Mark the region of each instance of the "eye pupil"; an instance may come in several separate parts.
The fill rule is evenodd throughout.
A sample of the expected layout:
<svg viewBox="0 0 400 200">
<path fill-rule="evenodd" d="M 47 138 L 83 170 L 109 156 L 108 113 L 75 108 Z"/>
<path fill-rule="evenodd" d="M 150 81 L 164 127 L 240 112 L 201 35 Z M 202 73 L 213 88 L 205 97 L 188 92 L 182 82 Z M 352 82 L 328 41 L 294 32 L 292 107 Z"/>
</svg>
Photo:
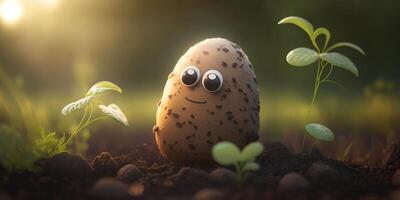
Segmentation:
<svg viewBox="0 0 400 200">
<path fill-rule="evenodd" d="M 200 76 L 200 72 L 197 67 L 193 66 L 190 66 L 183 70 L 181 77 L 181 82 L 187 86 L 194 86 L 198 81 Z"/>
<path fill-rule="evenodd" d="M 207 72 L 203 78 L 203 84 L 204 88 L 210 92 L 215 92 L 219 90 L 222 86 L 223 80 L 222 74 L 219 72 L 215 70 L 211 70 Z"/>
</svg>

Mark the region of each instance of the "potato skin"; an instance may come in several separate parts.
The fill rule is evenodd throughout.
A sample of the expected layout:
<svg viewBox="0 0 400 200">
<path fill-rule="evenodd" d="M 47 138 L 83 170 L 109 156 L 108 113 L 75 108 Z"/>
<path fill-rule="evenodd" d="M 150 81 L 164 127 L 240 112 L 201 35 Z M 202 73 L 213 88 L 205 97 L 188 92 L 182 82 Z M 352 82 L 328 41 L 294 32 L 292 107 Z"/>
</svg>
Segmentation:
<svg viewBox="0 0 400 200">
<path fill-rule="evenodd" d="M 156 118 L 156 124 L 153 129 L 158 147 L 164 157 L 178 163 L 206 163 L 212 161 L 211 150 L 213 145 L 221 141 L 230 141 L 236 144 L 241 148 L 250 142 L 258 140 L 259 122 L 259 92 L 255 74 L 252 66 L 246 55 L 239 46 L 225 39 L 219 38 L 211 38 L 198 43 L 189 49 L 179 60 L 167 80 L 162 97 L 159 103 Z M 202 86 L 201 79 L 208 70 L 218 70 L 223 76 L 223 83 L 221 89 L 216 92 L 209 92 Z M 188 87 L 181 82 L 181 76 L 182 70 L 191 65 L 198 67 L 201 74 L 200 81 L 192 87 Z M 208 102 L 202 104 L 192 102 L 186 99 Z"/>
</svg>

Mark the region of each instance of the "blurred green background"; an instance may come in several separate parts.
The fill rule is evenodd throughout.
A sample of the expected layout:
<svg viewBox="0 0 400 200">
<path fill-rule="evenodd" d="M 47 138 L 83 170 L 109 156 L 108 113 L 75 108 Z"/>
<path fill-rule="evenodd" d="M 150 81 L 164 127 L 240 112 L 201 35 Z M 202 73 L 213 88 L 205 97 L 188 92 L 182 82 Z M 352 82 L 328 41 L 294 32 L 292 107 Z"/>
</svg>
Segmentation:
<svg viewBox="0 0 400 200">
<path fill-rule="evenodd" d="M 345 70 L 334 70 L 333 78 L 345 87 L 323 84 L 311 119 L 324 123 L 337 133 L 337 141 L 324 148 L 343 148 L 351 141 L 360 141 L 359 149 L 364 146 L 373 151 L 371 135 L 386 135 L 395 133 L 399 127 L 400 113 L 399 93 L 400 71 L 399 49 L 400 41 L 398 34 L 400 15 L 400 0 L 343 0 L 329 1 L 305 0 L 301 1 L 285 0 L 276 1 L 268 0 L 106 0 L 15 0 L 20 7 L 19 16 L 10 19 L 5 15 L 0 26 L 0 63 L 9 78 L 22 88 L 37 123 L 48 129 L 65 132 L 73 120 L 69 117 L 61 117 L 60 110 L 64 105 L 78 98 L 94 83 L 101 80 L 113 81 L 124 89 L 124 94 L 106 98 L 120 105 L 127 114 L 132 126 L 128 129 L 105 122 L 92 130 L 93 134 L 101 127 L 113 127 L 108 129 L 111 135 L 121 131 L 128 135 L 147 134 L 151 137 L 151 129 L 155 120 L 156 103 L 161 96 L 167 76 L 183 53 L 190 47 L 201 40 L 212 37 L 224 37 L 240 45 L 247 54 L 255 67 L 261 93 L 261 130 L 263 141 L 279 140 L 296 149 L 303 131 L 302 127 L 311 95 L 316 67 L 298 68 L 289 66 L 284 59 L 291 49 L 301 46 L 311 47 L 306 34 L 295 26 L 277 25 L 278 21 L 287 16 L 300 16 L 310 21 L 317 27 L 323 26 L 331 30 L 332 42 L 349 41 L 361 46 L 368 55 L 363 56 L 353 50 L 342 50 L 359 67 L 360 75 L 358 79 Z M 2 92 L 1 123 L 9 123 L 20 120 L 8 105 L 19 101 L 7 100 L 10 93 Z"/>
</svg>

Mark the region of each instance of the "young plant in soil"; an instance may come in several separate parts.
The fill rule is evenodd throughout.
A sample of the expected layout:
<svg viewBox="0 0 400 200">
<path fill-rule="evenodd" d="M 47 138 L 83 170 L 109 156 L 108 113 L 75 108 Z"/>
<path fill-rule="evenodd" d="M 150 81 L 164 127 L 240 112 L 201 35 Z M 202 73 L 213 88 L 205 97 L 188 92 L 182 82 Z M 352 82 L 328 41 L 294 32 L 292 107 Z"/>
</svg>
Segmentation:
<svg viewBox="0 0 400 200">
<path fill-rule="evenodd" d="M 121 88 L 111 82 L 106 81 L 102 81 L 93 85 L 89 90 L 84 97 L 78 100 L 67 105 L 62 109 L 61 113 L 64 115 L 68 115 L 75 111 L 79 110 L 84 109 L 84 113 L 79 123 L 68 137 L 64 136 L 60 138 L 54 133 L 46 134 L 42 131 L 40 139 L 36 143 L 35 147 L 36 153 L 42 157 L 49 157 L 56 154 L 66 151 L 68 146 L 72 141 L 77 134 L 89 126 L 98 121 L 107 118 L 111 118 L 124 125 L 129 127 L 128 121 L 125 115 L 119 107 L 115 104 L 111 104 L 107 106 L 102 104 L 101 102 L 95 98 L 100 94 L 106 91 L 115 91 L 122 94 Z M 94 110 L 93 108 L 96 104 L 103 114 L 94 118 L 93 114 Z"/>
<path fill-rule="evenodd" d="M 309 66 L 314 63 L 316 63 L 317 70 L 315 78 L 313 93 L 310 105 L 306 115 L 306 121 L 308 121 L 310 113 L 314 104 L 321 84 L 326 83 L 331 83 L 336 85 L 340 85 L 330 78 L 334 67 L 338 67 L 349 71 L 357 77 L 359 76 L 358 69 L 350 59 L 342 54 L 337 52 L 333 52 L 331 51 L 341 47 L 349 47 L 365 55 L 365 52 L 358 46 L 352 43 L 346 42 L 340 42 L 329 46 L 329 44 L 331 37 L 330 31 L 326 28 L 320 27 L 315 30 L 311 23 L 301 17 L 291 16 L 285 18 L 278 22 L 278 24 L 293 24 L 299 27 L 307 33 L 314 49 L 303 47 L 301 47 L 294 49 L 287 54 L 286 59 L 290 65 L 298 67 L 304 67 Z M 310 123 L 305 125 L 306 132 L 316 139 L 329 142 L 334 141 L 335 136 L 331 130 L 322 124 L 314 123 Z M 324 41 L 323 45 L 319 46 L 316 39 L 320 36 L 324 36 Z M 306 134 L 304 133 L 301 145 L 301 151 L 303 153 Z"/>
<path fill-rule="evenodd" d="M 212 151 L 212 155 L 215 161 L 221 165 L 226 166 L 233 165 L 236 170 L 236 176 L 238 184 L 242 184 L 246 179 L 248 171 L 255 171 L 259 169 L 259 165 L 255 161 L 256 157 L 260 155 L 263 151 L 264 148 L 261 142 L 254 142 L 249 144 L 244 147 L 241 152 L 238 147 L 234 144 L 230 142 L 224 141 L 214 145 Z"/>
</svg>

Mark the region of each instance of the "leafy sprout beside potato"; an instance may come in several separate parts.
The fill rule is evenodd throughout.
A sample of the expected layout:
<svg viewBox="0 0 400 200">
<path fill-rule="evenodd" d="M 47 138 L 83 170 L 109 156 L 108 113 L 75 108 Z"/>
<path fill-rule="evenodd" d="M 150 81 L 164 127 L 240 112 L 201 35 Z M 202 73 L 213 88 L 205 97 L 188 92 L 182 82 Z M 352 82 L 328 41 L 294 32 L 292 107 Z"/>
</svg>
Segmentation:
<svg viewBox="0 0 400 200">
<path fill-rule="evenodd" d="M 315 29 L 311 23 L 301 17 L 291 16 L 285 18 L 278 22 L 278 24 L 293 24 L 299 27 L 305 31 L 309 37 L 314 49 L 303 47 L 301 47 L 294 49 L 287 54 L 286 60 L 290 65 L 298 67 L 304 67 L 309 66 L 314 63 L 317 63 L 317 71 L 315 79 L 313 94 L 309 109 L 307 113 L 307 121 L 316 99 L 319 87 L 323 83 L 330 83 L 340 85 L 331 79 L 329 79 L 335 66 L 351 72 L 357 77 L 359 76 L 359 72 L 357 68 L 349 58 L 338 52 L 333 52 L 331 51 L 341 47 L 346 47 L 351 48 L 365 55 L 365 52 L 358 46 L 352 43 L 346 42 L 341 42 L 328 46 L 332 35 L 328 29 L 321 27 Z M 334 140 L 335 136 L 331 130 L 322 124 L 314 123 L 310 123 L 305 126 L 307 133 L 316 139 L 329 142 Z M 317 37 L 324 36 L 324 42 L 321 48 L 317 43 Z M 305 133 L 301 145 L 301 152 L 304 149 Z"/>
</svg>

